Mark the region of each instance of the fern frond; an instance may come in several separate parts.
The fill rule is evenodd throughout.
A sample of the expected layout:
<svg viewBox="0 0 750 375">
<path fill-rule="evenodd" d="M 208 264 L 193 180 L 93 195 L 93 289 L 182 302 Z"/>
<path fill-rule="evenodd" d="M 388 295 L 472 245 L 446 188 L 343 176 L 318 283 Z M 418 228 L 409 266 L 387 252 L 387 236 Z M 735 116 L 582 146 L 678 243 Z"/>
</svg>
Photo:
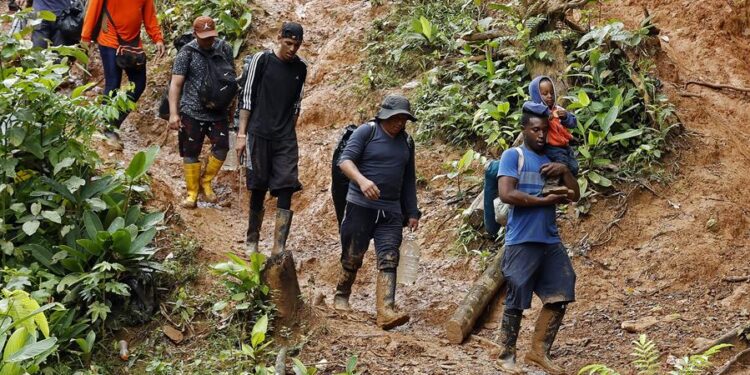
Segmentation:
<svg viewBox="0 0 750 375">
<path fill-rule="evenodd" d="M 562 40 L 562 34 L 557 31 L 546 31 L 548 32 L 543 32 L 536 35 L 530 39 L 530 44 L 537 44 L 548 41 L 555 40 Z"/>
<path fill-rule="evenodd" d="M 619 373 L 612 369 L 604 365 L 598 364 L 594 364 L 583 367 L 579 370 L 578 375 L 620 375 Z"/>
<path fill-rule="evenodd" d="M 660 354 L 654 342 L 648 339 L 646 334 L 640 335 L 638 340 L 632 342 L 634 349 L 631 355 L 636 358 L 632 363 L 638 371 L 638 375 L 656 375 L 659 368 L 658 362 Z"/>
<path fill-rule="evenodd" d="M 534 30 L 538 28 L 541 24 L 547 20 L 545 16 L 543 15 L 538 15 L 525 20 L 524 25 L 525 28 L 530 30 Z"/>
</svg>

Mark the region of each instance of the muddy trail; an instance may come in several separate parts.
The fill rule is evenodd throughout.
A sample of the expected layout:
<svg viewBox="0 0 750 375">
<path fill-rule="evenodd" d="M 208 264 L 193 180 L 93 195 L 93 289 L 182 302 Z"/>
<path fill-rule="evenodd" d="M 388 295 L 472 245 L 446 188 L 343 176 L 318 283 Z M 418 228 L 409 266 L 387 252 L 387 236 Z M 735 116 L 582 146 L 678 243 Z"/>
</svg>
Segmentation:
<svg viewBox="0 0 750 375">
<path fill-rule="evenodd" d="M 722 277 L 750 274 L 750 206 L 745 198 L 750 179 L 746 173 L 750 152 L 743 143 L 750 137 L 748 96 L 737 92 L 684 84 L 695 79 L 750 87 L 750 72 L 747 61 L 746 25 L 723 0 L 667 0 L 655 2 L 629 1 L 603 7 L 601 19 L 618 18 L 633 27 L 643 18 L 642 6 L 647 4 L 661 33 L 662 51 L 655 61 L 666 92 L 675 104 L 688 132 L 677 140 L 678 148 L 668 159 L 667 184 L 641 184 L 625 187 L 625 194 L 596 202 L 590 215 L 579 220 L 567 215 L 560 222 L 565 244 L 572 249 L 578 279 L 577 302 L 570 306 L 552 355 L 572 373 L 586 364 L 597 362 L 628 370 L 630 343 L 639 335 L 622 330 L 622 321 L 638 320 L 654 323 L 642 329 L 667 355 L 686 356 L 697 338 L 711 338 L 748 319 L 750 283 L 723 283 Z M 492 344 L 500 323 L 494 316 L 463 345 L 449 345 L 442 327 L 479 273 L 477 259 L 449 254 L 459 223 L 445 183 L 431 180 L 445 160 L 455 159 L 457 152 L 440 145 L 417 145 L 418 172 L 428 182 L 418 190 L 421 209 L 425 213 L 418 236 L 423 251 L 417 283 L 398 289 L 397 303 L 412 315 L 411 323 L 387 333 L 375 327 L 375 261 L 371 248 L 354 286 L 351 301 L 354 312 L 341 316 L 331 308 L 339 261 L 338 233 L 329 191 L 330 155 L 344 125 L 362 120 L 360 113 L 373 113 L 383 93 L 355 94 L 365 37 L 372 20 L 388 12 L 388 6 L 371 6 L 369 2 L 338 0 L 255 1 L 252 47 L 271 47 L 281 21 L 294 19 L 305 26 L 306 41 L 299 54 L 309 62 L 309 72 L 298 133 L 300 148 L 300 175 L 304 190 L 293 197 L 294 221 L 288 245 L 294 252 L 303 295 L 308 303 L 324 298 L 313 310 L 314 317 L 305 323 L 311 334 L 300 356 L 307 364 L 326 359 L 331 366 L 326 372 L 339 371 L 349 354 L 359 354 L 359 369 L 374 374 L 494 374 L 498 347 Z M 224 259 L 225 252 L 243 253 L 247 213 L 247 193 L 236 172 L 222 172 L 215 186 L 222 202 L 190 211 L 177 207 L 184 190 L 180 157 L 176 150 L 176 136 L 169 133 L 152 173 L 155 205 L 179 213 L 182 228 L 203 245 L 196 261 L 207 265 Z M 136 151 L 164 140 L 166 123 L 150 113 L 160 95 L 159 82 L 166 82 L 168 64 L 152 64 L 147 92 L 141 104 L 141 113 L 132 115 L 124 127 L 125 152 L 112 156 L 126 160 Z M 533 308 L 526 313 L 519 341 L 520 359 L 527 348 L 540 303 L 535 299 Z M 269 200 L 261 236 L 261 251 L 270 254 L 275 201 Z M 207 271 L 198 282 L 197 291 L 222 288 Z M 201 342 L 190 342 L 189 347 L 199 349 Z"/>
</svg>

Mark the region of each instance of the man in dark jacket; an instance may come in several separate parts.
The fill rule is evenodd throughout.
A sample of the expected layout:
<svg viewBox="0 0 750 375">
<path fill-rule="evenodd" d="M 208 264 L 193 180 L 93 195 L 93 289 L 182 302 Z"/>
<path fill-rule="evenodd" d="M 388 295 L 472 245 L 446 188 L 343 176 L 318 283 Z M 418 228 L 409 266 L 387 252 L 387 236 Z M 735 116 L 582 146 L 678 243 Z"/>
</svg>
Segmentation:
<svg viewBox="0 0 750 375">
<path fill-rule="evenodd" d="M 244 83 L 239 96 L 239 125 L 236 147 L 239 157 L 247 150 L 247 186 L 250 193 L 250 208 L 246 238 L 247 254 L 257 252 L 261 226 L 264 214 L 264 202 L 267 192 L 278 198 L 272 254 L 285 251 L 292 220 L 291 199 L 294 192 L 301 190 L 302 186 L 298 179 L 298 166 L 299 154 L 296 133 L 296 125 L 300 111 L 303 87 L 307 73 L 307 64 L 296 54 L 303 41 L 303 27 L 297 23 L 287 22 L 282 25 L 278 38 L 276 50 L 260 52 L 246 59 L 242 74 Z"/>
<path fill-rule="evenodd" d="M 340 229 L 342 252 L 342 272 L 336 288 L 334 303 L 337 310 L 349 310 L 349 298 L 355 278 L 371 239 L 374 239 L 378 266 L 376 293 L 377 325 L 386 330 L 409 322 L 409 315 L 397 312 L 395 308 L 396 271 L 398 263 L 404 221 L 411 231 L 418 229 L 420 214 L 417 206 L 416 187 L 416 177 L 413 144 L 404 129 L 408 120 L 417 121 L 411 113 L 409 101 L 404 96 L 390 95 L 385 98 L 373 124 L 359 127 L 351 136 L 339 160 L 339 167 L 350 180 L 346 209 Z"/>
<path fill-rule="evenodd" d="M 56 25 L 56 21 L 48 21 L 44 20 L 40 24 L 36 26 L 32 34 L 32 42 L 35 47 L 46 48 L 50 45 L 53 46 L 61 46 L 67 42 Z M 31 0 L 17 0 L 15 3 L 19 10 L 28 5 L 32 6 L 35 11 L 49 11 L 53 13 L 57 16 L 60 16 L 61 12 L 71 6 L 71 0 L 33 0 L 33 4 Z"/>
</svg>

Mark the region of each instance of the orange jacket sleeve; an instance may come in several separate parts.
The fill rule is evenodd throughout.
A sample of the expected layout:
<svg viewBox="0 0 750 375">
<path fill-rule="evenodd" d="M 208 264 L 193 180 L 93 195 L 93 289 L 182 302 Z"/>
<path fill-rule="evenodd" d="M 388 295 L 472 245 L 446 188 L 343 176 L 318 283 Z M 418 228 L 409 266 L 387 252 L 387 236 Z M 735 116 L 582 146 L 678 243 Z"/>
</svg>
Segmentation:
<svg viewBox="0 0 750 375">
<path fill-rule="evenodd" d="M 82 29 L 81 39 L 86 42 L 91 42 L 93 30 L 101 18 L 101 11 L 103 3 L 103 0 L 90 0 L 86 11 Z"/>
<path fill-rule="evenodd" d="M 144 7 L 143 16 L 145 28 L 148 34 L 154 43 L 163 42 L 163 38 L 159 23 L 156 16 L 156 12 L 153 0 L 146 0 Z"/>
</svg>

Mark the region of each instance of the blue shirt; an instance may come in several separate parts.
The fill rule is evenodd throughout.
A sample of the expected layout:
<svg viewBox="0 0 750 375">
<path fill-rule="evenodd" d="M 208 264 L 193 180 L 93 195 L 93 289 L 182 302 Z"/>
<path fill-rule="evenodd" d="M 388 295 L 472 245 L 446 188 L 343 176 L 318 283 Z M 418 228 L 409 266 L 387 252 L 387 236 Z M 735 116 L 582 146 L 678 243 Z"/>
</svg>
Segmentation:
<svg viewBox="0 0 750 375">
<path fill-rule="evenodd" d="M 350 182 L 347 201 L 363 207 L 399 213 L 412 218 L 419 218 L 419 212 L 417 208 L 415 170 L 405 132 L 400 133 L 394 137 L 389 136 L 380 125 L 376 125 L 375 133 L 372 139 L 367 143 L 373 129 L 370 124 L 359 127 L 350 137 L 344 150 L 339 159 L 339 166 L 343 161 L 350 160 L 354 162 L 361 174 L 374 183 L 380 191 L 380 196 L 378 200 L 370 200 L 365 197 L 356 183 Z M 402 194 L 406 211 L 402 212 Z"/>
<path fill-rule="evenodd" d="M 519 207 L 511 206 L 506 227 L 505 244 L 510 245 L 532 242 L 550 244 L 556 244 L 561 242 L 556 224 L 556 209 L 555 205 L 536 207 Z M 517 190 L 533 196 L 540 196 L 544 185 L 544 179 L 540 172 L 542 165 L 552 161 L 544 154 L 538 154 L 522 146 L 524 161 L 520 175 L 518 171 L 518 154 L 516 150 L 508 149 L 501 156 L 498 173 L 498 177 L 506 176 L 518 179 Z"/>
</svg>

